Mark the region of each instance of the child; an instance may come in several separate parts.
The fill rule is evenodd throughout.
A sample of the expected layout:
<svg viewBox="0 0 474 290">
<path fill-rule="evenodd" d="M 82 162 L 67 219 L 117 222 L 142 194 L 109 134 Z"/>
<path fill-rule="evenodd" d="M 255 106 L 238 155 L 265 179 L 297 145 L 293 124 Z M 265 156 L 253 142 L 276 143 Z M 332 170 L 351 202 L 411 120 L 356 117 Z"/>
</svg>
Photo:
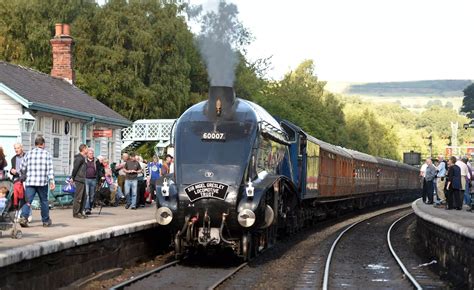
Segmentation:
<svg viewBox="0 0 474 290">
<path fill-rule="evenodd" d="M 7 205 L 8 201 L 6 197 L 8 192 L 8 190 L 5 186 L 1 186 L 0 189 L 0 215 L 3 214 L 4 211 Z"/>
</svg>

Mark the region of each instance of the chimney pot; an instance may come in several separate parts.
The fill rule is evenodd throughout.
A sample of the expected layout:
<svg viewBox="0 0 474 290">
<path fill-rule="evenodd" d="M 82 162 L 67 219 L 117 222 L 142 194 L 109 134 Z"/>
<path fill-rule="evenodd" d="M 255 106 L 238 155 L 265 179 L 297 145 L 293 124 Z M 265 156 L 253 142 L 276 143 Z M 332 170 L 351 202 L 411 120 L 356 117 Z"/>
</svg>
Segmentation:
<svg viewBox="0 0 474 290">
<path fill-rule="evenodd" d="M 63 24 L 62 28 L 63 32 L 62 34 L 66 36 L 70 36 L 70 25 L 68 24 Z"/>
<path fill-rule="evenodd" d="M 53 63 L 51 73 L 52 76 L 62 78 L 66 80 L 71 83 L 74 83 L 75 75 L 73 68 L 73 54 L 72 56 L 74 41 L 70 35 L 70 28 L 69 24 L 63 24 L 59 23 L 55 25 L 55 31 L 56 35 L 50 41 L 52 48 Z"/>
<path fill-rule="evenodd" d="M 61 23 L 57 23 L 56 25 L 55 23 L 55 37 L 60 37 L 60 36 L 63 32 L 63 25 Z"/>
</svg>

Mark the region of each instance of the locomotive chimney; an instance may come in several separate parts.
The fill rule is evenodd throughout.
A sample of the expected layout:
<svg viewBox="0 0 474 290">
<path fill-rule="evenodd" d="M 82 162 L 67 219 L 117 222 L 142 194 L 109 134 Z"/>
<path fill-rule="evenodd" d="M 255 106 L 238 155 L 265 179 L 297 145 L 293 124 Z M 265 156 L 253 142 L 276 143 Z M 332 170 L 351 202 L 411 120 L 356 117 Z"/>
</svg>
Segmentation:
<svg viewBox="0 0 474 290">
<path fill-rule="evenodd" d="M 226 117 L 231 116 L 233 110 L 232 108 L 235 102 L 236 98 L 235 93 L 233 87 L 219 86 L 211 86 L 209 90 L 209 98 L 208 102 L 207 109 L 208 116 L 217 117 Z"/>
</svg>

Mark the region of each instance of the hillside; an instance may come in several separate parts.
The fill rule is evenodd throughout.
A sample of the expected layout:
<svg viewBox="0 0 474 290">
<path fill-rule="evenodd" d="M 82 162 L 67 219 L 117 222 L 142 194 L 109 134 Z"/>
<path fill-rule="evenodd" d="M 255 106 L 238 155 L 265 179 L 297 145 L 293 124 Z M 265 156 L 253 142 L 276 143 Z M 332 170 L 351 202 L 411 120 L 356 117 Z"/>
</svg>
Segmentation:
<svg viewBox="0 0 474 290">
<path fill-rule="evenodd" d="M 463 95 L 463 89 L 473 82 L 470 80 L 425 80 L 423 81 L 395 82 L 361 83 L 339 82 L 328 82 L 326 88 L 332 92 L 347 96 L 356 96 L 365 101 L 373 103 L 398 103 L 403 107 L 411 111 L 420 113 L 433 105 L 444 106 L 459 111 L 462 105 Z"/>
<path fill-rule="evenodd" d="M 336 93 L 347 95 L 369 96 L 390 97 L 409 97 L 413 96 L 424 97 L 459 97 L 463 95 L 462 90 L 473 82 L 470 80 L 424 80 L 422 81 L 394 82 L 359 83 L 328 83 L 328 89 Z"/>
</svg>

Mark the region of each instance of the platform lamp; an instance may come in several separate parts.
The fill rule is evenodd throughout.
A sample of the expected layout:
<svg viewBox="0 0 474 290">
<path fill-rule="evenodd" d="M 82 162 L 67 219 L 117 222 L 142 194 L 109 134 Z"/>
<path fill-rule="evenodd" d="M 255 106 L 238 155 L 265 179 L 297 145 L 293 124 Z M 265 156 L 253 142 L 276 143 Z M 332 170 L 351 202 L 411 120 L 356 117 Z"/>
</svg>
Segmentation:
<svg viewBox="0 0 474 290">
<path fill-rule="evenodd" d="M 21 132 L 24 133 L 32 133 L 33 131 L 36 120 L 28 111 L 25 111 L 20 118 L 18 118 L 19 123 Z"/>
</svg>

